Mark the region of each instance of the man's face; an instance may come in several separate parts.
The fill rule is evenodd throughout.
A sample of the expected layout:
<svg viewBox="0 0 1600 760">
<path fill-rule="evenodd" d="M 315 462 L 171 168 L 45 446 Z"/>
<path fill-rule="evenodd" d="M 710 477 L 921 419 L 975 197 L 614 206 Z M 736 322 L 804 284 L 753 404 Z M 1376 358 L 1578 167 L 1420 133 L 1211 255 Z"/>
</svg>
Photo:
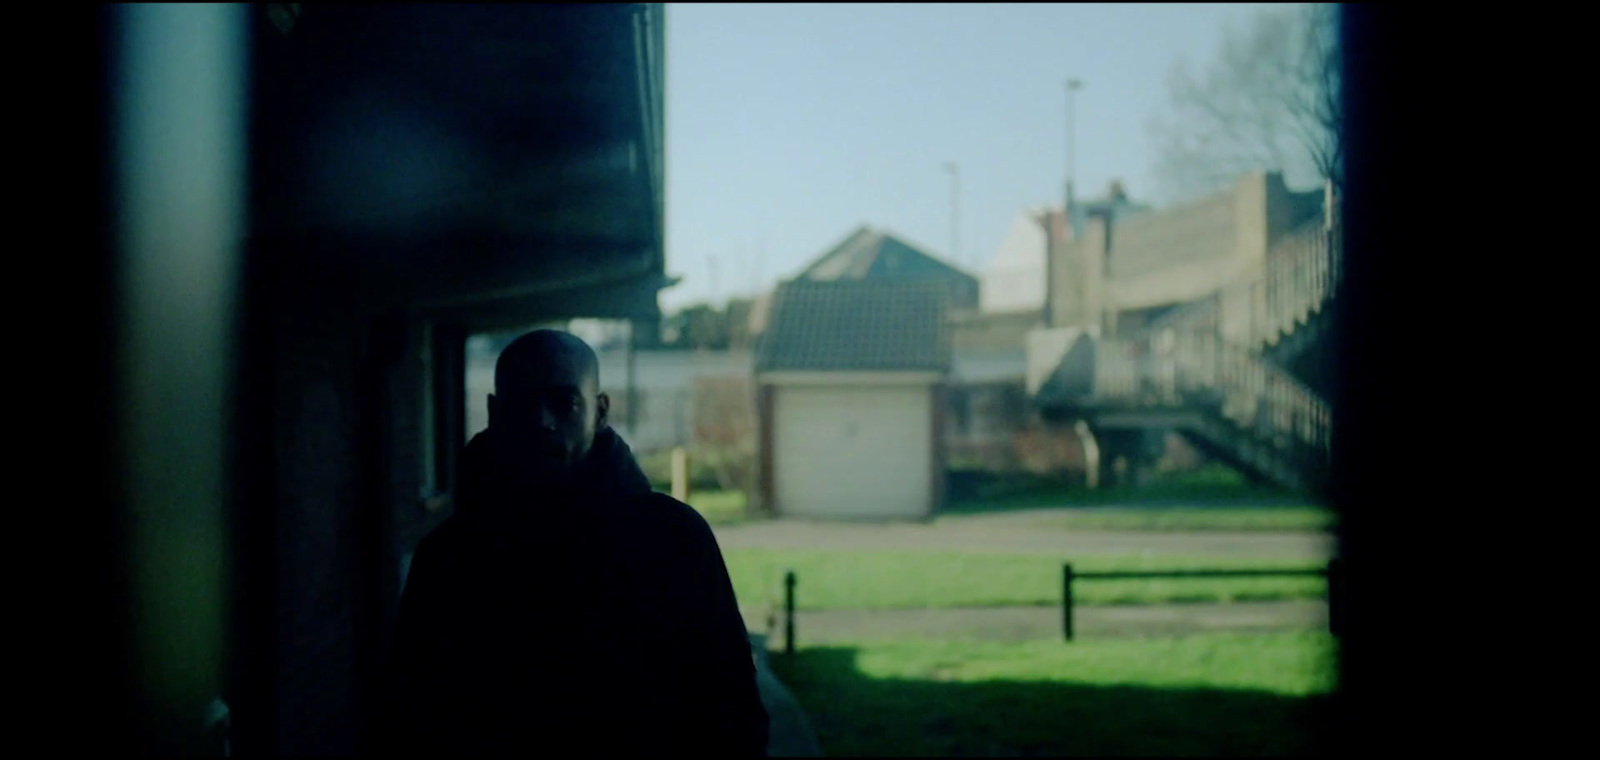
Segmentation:
<svg viewBox="0 0 1600 760">
<path fill-rule="evenodd" d="M 532 483 L 570 474 L 587 456 L 598 427 L 604 420 L 608 399 L 597 391 L 595 379 L 583 371 L 581 363 L 560 351 L 548 357 L 519 366 L 499 383 L 489 399 L 491 437 L 507 475 L 521 481 Z"/>
</svg>

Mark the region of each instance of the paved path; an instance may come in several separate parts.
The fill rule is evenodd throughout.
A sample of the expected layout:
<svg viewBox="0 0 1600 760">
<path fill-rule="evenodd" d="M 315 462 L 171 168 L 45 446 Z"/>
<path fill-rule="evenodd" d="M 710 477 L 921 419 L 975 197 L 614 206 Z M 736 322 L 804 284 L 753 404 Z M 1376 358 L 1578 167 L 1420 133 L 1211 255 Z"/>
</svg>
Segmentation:
<svg viewBox="0 0 1600 760">
<path fill-rule="evenodd" d="M 746 548 L 790 549 L 948 551 L 1054 555 L 1066 557 L 1090 554 L 1193 556 L 1325 560 L 1334 554 L 1334 537 L 1320 532 L 1228 532 L 1080 531 L 1041 526 L 1041 522 L 1061 515 L 1060 510 L 1034 510 L 994 515 L 946 517 L 930 523 L 863 523 L 819 522 L 791 519 L 715 527 L 716 538 L 723 549 Z"/>
<path fill-rule="evenodd" d="M 926 639 L 1013 642 L 1035 640 L 1060 640 L 1063 636 L 1062 610 L 1058 607 L 1002 607 L 901 610 L 848 610 L 802 611 L 795 614 L 797 644 L 806 646 L 888 639 Z M 1172 636 L 1221 631 L 1327 630 L 1327 606 L 1319 600 L 1123 606 L 1079 606 L 1074 609 L 1075 637 Z M 767 620 L 755 610 L 747 610 L 747 626 L 753 631 L 767 631 Z M 782 648 L 783 627 L 780 614 L 777 627 L 768 638 L 773 648 Z"/>
<path fill-rule="evenodd" d="M 1063 639 L 1063 623 L 1060 607 L 1001 607 L 910 610 L 813 611 L 796 613 L 796 639 L 799 646 L 821 646 L 887 639 L 919 638 L 949 640 L 1014 642 Z M 1325 603 L 1312 601 L 1282 601 L 1221 604 L 1191 604 L 1079 607 L 1074 610 L 1075 638 L 1082 639 L 1129 636 L 1174 636 L 1213 631 L 1327 630 L 1327 609 Z M 767 636 L 767 621 L 754 611 L 745 610 L 761 697 L 769 716 L 769 757 L 821 757 L 822 753 L 806 713 L 770 669 L 767 652 L 783 649 L 782 627 Z"/>
</svg>

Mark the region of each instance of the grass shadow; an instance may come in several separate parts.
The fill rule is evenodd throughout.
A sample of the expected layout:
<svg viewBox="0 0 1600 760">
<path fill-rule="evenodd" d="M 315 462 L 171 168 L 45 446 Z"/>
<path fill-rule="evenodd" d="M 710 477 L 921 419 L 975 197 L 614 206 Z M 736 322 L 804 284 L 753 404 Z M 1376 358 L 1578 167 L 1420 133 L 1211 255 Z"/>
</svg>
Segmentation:
<svg viewBox="0 0 1600 760">
<path fill-rule="evenodd" d="M 1330 716 L 1329 696 L 1294 697 L 1265 691 L 1212 688 L 1165 688 L 1016 680 L 944 681 L 937 665 L 923 679 L 877 678 L 863 674 L 857 666 L 857 648 L 819 647 L 771 657 L 772 669 L 807 711 L 824 754 L 840 756 L 1282 756 L 1321 755 Z"/>
</svg>

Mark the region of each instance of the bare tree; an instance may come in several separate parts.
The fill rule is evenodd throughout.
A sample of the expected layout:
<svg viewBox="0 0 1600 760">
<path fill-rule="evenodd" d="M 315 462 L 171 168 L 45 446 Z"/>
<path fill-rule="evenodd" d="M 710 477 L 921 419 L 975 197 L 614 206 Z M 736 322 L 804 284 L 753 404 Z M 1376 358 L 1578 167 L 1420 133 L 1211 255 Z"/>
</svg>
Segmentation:
<svg viewBox="0 0 1600 760">
<path fill-rule="evenodd" d="M 1155 115 L 1150 126 L 1158 148 L 1156 174 L 1172 200 L 1188 198 L 1222 188 L 1252 171 L 1282 171 L 1291 183 L 1331 179 L 1337 188 L 1342 185 L 1341 114 L 1339 91 L 1342 63 L 1337 36 L 1337 4 L 1307 4 L 1259 11 L 1245 30 L 1226 28 L 1220 54 L 1199 77 L 1184 60 L 1177 61 L 1169 75 L 1170 112 Z"/>
</svg>

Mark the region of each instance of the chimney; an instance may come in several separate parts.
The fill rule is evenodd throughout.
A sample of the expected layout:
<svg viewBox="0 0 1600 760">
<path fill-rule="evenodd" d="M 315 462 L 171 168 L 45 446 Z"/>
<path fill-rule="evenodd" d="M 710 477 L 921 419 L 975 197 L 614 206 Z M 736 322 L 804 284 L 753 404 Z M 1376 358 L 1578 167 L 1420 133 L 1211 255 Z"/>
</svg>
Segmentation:
<svg viewBox="0 0 1600 760">
<path fill-rule="evenodd" d="M 1088 216 L 1101 220 L 1103 232 L 1103 249 L 1101 253 L 1108 263 L 1111 256 L 1113 246 L 1112 239 L 1115 215 L 1114 210 L 1110 208 L 1093 209 Z"/>
<path fill-rule="evenodd" d="M 1114 202 L 1120 202 L 1126 199 L 1127 196 L 1124 185 L 1120 179 L 1116 179 L 1111 181 L 1109 189 L 1109 198 Z"/>
</svg>

